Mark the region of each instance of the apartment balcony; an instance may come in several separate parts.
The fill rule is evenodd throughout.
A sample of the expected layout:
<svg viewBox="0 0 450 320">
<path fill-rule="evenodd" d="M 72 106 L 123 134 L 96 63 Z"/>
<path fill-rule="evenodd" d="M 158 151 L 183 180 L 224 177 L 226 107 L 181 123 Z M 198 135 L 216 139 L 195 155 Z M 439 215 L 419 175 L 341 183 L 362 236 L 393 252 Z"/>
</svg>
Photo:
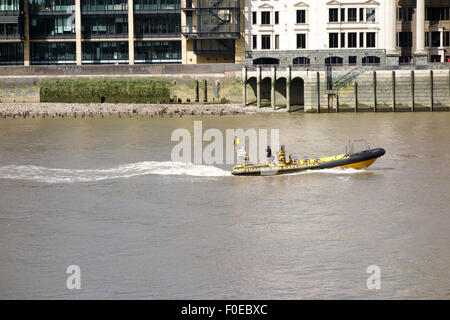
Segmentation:
<svg viewBox="0 0 450 320">
<path fill-rule="evenodd" d="M 8 4 L 4 3 L 0 4 L 0 39 L 5 40 L 20 40 L 23 35 L 23 15 L 21 9 L 21 4 L 16 1 Z"/>
</svg>

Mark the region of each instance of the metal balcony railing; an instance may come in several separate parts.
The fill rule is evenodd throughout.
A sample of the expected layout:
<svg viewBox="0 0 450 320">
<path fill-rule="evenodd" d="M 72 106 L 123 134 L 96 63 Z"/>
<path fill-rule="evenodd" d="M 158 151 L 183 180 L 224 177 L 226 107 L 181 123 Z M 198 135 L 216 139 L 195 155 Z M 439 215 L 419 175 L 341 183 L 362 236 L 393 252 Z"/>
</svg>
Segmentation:
<svg viewBox="0 0 450 320">
<path fill-rule="evenodd" d="M 185 26 L 181 26 L 181 32 L 184 34 L 196 34 L 197 32 L 197 26 L 195 25 L 183 25 Z"/>
<path fill-rule="evenodd" d="M 240 6 L 240 1 L 238 0 L 200 0 L 199 2 L 196 0 L 181 0 L 181 9 L 184 10 L 206 9 L 210 9 L 233 8 L 239 8 Z"/>
</svg>

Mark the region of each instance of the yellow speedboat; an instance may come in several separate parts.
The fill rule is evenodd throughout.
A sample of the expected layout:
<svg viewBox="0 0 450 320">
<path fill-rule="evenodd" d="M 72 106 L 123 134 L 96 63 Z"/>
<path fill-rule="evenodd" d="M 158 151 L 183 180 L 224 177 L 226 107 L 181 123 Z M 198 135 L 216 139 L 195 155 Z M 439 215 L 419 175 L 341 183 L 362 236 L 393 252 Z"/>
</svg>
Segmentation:
<svg viewBox="0 0 450 320">
<path fill-rule="evenodd" d="M 382 148 L 377 148 L 371 149 L 366 142 L 366 147 L 363 151 L 354 152 L 353 149 L 354 142 L 360 142 L 365 140 L 354 140 L 350 141 L 344 154 L 337 155 L 318 158 L 311 157 L 310 159 L 293 160 L 284 162 L 263 164 L 252 164 L 244 163 L 233 167 L 232 172 L 233 175 L 272 175 L 292 173 L 307 170 L 314 170 L 341 167 L 359 169 L 368 167 L 376 161 L 376 159 L 384 155 L 386 151 Z"/>
</svg>

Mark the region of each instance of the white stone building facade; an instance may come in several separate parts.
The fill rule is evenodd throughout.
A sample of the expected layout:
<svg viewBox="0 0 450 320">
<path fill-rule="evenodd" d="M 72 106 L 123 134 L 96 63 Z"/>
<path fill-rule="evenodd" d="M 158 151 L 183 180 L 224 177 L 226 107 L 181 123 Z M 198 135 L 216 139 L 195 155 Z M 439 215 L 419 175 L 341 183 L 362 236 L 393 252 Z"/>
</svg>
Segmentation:
<svg viewBox="0 0 450 320">
<path fill-rule="evenodd" d="M 450 58 L 450 45 L 449 41 L 450 18 L 446 16 L 450 6 L 450 1 L 434 0 L 319 0 L 245 0 L 245 23 L 246 60 L 247 64 L 300 64 L 313 65 L 334 64 L 338 65 L 377 64 L 397 64 L 401 62 L 408 63 L 413 58 L 412 63 L 422 63 L 433 61 L 443 62 Z M 425 3 L 436 8 L 441 22 L 426 21 L 426 17 L 431 17 L 432 12 L 425 11 Z M 440 41 L 437 47 L 430 47 L 432 31 L 437 30 Z M 405 49 L 404 45 L 411 46 Z M 427 36 L 429 41 L 425 42 Z"/>
</svg>

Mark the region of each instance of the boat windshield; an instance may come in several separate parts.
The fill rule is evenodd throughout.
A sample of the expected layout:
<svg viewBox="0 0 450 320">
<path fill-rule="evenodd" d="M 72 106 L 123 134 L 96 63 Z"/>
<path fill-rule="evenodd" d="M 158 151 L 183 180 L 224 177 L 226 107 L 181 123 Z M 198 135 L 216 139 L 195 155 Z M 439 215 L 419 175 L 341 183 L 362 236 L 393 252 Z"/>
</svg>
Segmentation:
<svg viewBox="0 0 450 320">
<path fill-rule="evenodd" d="M 370 149 L 370 147 L 368 143 L 364 139 L 361 139 L 357 140 L 350 140 L 346 146 L 345 149 L 346 150 L 346 154 L 350 154 L 359 153 Z"/>
</svg>

